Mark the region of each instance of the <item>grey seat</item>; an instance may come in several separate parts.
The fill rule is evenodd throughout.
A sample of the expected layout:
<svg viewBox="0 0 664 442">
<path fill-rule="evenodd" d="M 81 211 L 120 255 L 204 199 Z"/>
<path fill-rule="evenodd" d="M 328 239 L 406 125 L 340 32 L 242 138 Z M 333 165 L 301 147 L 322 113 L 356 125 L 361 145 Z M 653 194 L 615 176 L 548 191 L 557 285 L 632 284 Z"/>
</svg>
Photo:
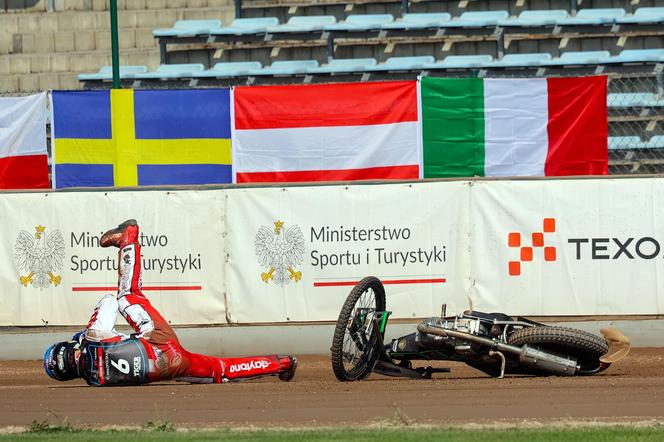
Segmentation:
<svg viewBox="0 0 664 442">
<path fill-rule="evenodd" d="M 492 67 L 527 67 L 540 66 L 549 62 L 552 58 L 549 53 L 528 53 L 526 54 L 507 54 L 500 60 L 493 61 L 490 65 Z"/>
<path fill-rule="evenodd" d="M 112 66 L 102 66 L 97 73 L 83 73 L 78 75 L 79 81 L 106 80 L 112 80 Z M 120 79 L 128 79 L 135 78 L 136 74 L 141 74 L 147 72 L 147 67 L 142 65 L 131 65 L 127 66 L 119 66 Z"/>
<path fill-rule="evenodd" d="M 433 64 L 436 59 L 432 56 L 409 56 L 407 57 L 390 57 L 383 63 L 377 65 L 369 69 L 371 71 L 407 71 L 411 70 L 422 69 L 429 65 Z"/>
<path fill-rule="evenodd" d="M 401 18 L 394 22 L 385 24 L 381 26 L 381 29 L 393 29 L 400 30 L 433 28 L 445 26 L 451 19 L 451 15 L 448 13 L 405 13 Z"/>
<path fill-rule="evenodd" d="M 248 62 L 221 62 L 217 63 L 209 70 L 195 73 L 194 77 L 199 78 L 208 78 L 231 77 L 248 76 L 253 71 L 262 69 L 262 64 L 257 61 L 250 61 Z"/>
<path fill-rule="evenodd" d="M 289 19 L 287 23 L 279 25 L 268 27 L 266 31 L 270 33 L 287 33 L 310 32 L 323 30 L 326 26 L 334 24 L 337 22 L 336 17 L 331 15 L 324 15 L 320 16 L 294 16 Z"/>
<path fill-rule="evenodd" d="M 549 26 L 554 26 L 558 21 L 568 17 L 568 11 L 560 9 L 558 10 L 526 10 L 521 12 L 517 18 L 500 20 L 498 23 L 499 26 L 510 27 L 526 27 Z"/>
<path fill-rule="evenodd" d="M 358 58 L 356 59 L 331 59 L 326 65 L 310 69 L 308 73 L 322 74 L 345 73 L 350 73 L 365 72 L 378 64 L 375 58 Z"/>
<path fill-rule="evenodd" d="M 618 19 L 626 16 L 626 11 L 622 8 L 595 8 L 591 9 L 583 9 L 579 10 L 576 16 L 565 18 L 557 21 L 557 25 L 594 25 L 609 24 L 613 23 Z"/>
<path fill-rule="evenodd" d="M 210 30 L 210 35 L 242 35 L 261 34 L 266 32 L 268 28 L 276 26 L 279 24 L 279 20 L 275 17 L 261 17 L 259 18 L 238 18 L 234 20 L 229 27 L 222 27 Z"/>
<path fill-rule="evenodd" d="M 190 78 L 205 70 L 204 66 L 201 64 L 196 63 L 192 64 L 162 64 L 153 72 L 149 72 L 135 75 L 135 78 L 140 79 L 169 79 Z"/>
<path fill-rule="evenodd" d="M 251 75 L 292 75 L 309 73 L 309 71 L 320 66 L 317 60 L 289 60 L 287 61 L 275 61 L 269 66 L 262 69 L 253 70 L 248 73 Z"/>
<path fill-rule="evenodd" d="M 641 7 L 636 10 L 633 15 L 616 19 L 616 23 L 623 24 L 647 24 L 660 23 L 664 22 L 664 7 Z"/>
<path fill-rule="evenodd" d="M 379 29 L 383 26 L 394 21 L 393 15 L 389 14 L 352 14 L 347 16 L 344 22 L 328 25 L 324 27 L 325 30 L 334 31 L 365 31 Z"/>
</svg>

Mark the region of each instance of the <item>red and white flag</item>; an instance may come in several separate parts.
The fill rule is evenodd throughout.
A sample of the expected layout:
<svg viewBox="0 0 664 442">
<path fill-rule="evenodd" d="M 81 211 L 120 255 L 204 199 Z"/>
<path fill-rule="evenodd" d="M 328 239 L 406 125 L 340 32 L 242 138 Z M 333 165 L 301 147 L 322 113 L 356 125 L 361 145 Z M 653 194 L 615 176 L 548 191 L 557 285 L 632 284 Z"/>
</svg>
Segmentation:
<svg viewBox="0 0 664 442">
<path fill-rule="evenodd" d="M 418 130 L 417 82 L 413 81 L 311 85 L 263 86 L 238 87 L 234 89 L 232 142 L 234 182 L 286 182 L 394 179 L 419 179 L 421 151 Z"/>
<path fill-rule="evenodd" d="M 0 97 L 0 189 L 16 189 L 49 188 L 48 163 L 46 141 L 46 93 L 22 97 Z"/>
</svg>

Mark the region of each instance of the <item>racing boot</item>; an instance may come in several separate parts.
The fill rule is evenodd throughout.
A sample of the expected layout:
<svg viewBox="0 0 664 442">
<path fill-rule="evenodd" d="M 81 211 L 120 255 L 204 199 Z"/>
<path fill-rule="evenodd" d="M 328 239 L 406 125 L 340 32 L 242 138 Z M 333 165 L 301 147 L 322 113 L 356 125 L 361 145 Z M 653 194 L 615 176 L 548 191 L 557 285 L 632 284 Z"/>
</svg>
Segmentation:
<svg viewBox="0 0 664 442">
<path fill-rule="evenodd" d="M 280 364 L 283 370 L 279 373 L 278 378 L 282 381 L 287 382 L 293 379 L 295 372 L 297 368 L 297 359 L 293 356 L 279 356 Z"/>
<path fill-rule="evenodd" d="M 126 245 L 132 243 L 136 243 L 138 239 L 139 228 L 135 219 L 129 219 L 121 224 L 116 228 L 110 230 L 103 234 L 100 240 L 100 247 L 107 247 L 114 246 L 122 249 Z"/>
</svg>

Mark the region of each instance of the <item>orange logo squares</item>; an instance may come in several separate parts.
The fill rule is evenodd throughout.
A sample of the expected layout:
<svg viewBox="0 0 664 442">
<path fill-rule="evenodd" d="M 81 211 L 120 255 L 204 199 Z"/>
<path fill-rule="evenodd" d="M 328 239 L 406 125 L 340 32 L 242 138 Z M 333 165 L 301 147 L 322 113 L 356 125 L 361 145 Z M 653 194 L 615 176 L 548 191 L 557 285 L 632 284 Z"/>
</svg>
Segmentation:
<svg viewBox="0 0 664 442">
<path fill-rule="evenodd" d="M 520 260 L 523 261 L 532 261 L 533 257 L 533 251 L 532 247 L 522 247 L 520 251 Z"/>
<path fill-rule="evenodd" d="M 556 248 L 554 247 L 545 247 L 544 250 L 544 257 L 545 261 L 555 261 L 556 259 Z"/>
<path fill-rule="evenodd" d="M 543 223 L 543 231 L 546 233 L 550 233 L 555 232 L 556 227 L 554 218 L 544 218 Z"/>
<path fill-rule="evenodd" d="M 532 234 L 532 245 L 535 247 L 542 247 L 544 244 L 544 236 L 542 232 L 536 232 Z"/>
<path fill-rule="evenodd" d="M 508 234 L 508 246 L 511 247 L 519 247 L 521 244 L 521 237 L 520 233 L 516 232 L 513 232 Z"/>
<path fill-rule="evenodd" d="M 520 262 L 516 261 L 510 261 L 509 264 L 509 275 L 512 276 L 519 276 L 521 272 L 521 269 Z"/>
</svg>

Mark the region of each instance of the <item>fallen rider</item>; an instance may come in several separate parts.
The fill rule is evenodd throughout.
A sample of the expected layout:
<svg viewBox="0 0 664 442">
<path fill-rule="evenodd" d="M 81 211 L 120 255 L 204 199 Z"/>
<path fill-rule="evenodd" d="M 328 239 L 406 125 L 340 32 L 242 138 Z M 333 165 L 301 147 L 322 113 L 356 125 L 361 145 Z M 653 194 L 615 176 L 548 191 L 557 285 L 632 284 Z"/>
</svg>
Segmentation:
<svg viewBox="0 0 664 442">
<path fill-rule="evenodd" d="M 128 220 L 116 228 L 108 231 L 100 238 L 100 246 L 105 247 L 114 246 L 119 248 L 118 283 L 117 295 L 108 294 L 101 299 L 95 309 L 85 330 L 75 334 L 71 341 L 59 342 L 49 347 L 44 354 L 44 369 L 51 378 L 61 381 L 82 378 L 92 386 L 131 385 L 167 380 L 176 380 L 194 383 L 219 383 L 272 375 L 277 375 L 283 382 L 293 379 L 297 364 L 295 357 L 275 355 L 233 358 L 221 358 L 191 353 L 182 347 L 174 331 L 141 291 L 141 248 L 138 242 L 139 228 L 135 220 Z M 129 336 L 119 333 L 114 330 L 118 310 L 135 332 Z"/>
</svg>

